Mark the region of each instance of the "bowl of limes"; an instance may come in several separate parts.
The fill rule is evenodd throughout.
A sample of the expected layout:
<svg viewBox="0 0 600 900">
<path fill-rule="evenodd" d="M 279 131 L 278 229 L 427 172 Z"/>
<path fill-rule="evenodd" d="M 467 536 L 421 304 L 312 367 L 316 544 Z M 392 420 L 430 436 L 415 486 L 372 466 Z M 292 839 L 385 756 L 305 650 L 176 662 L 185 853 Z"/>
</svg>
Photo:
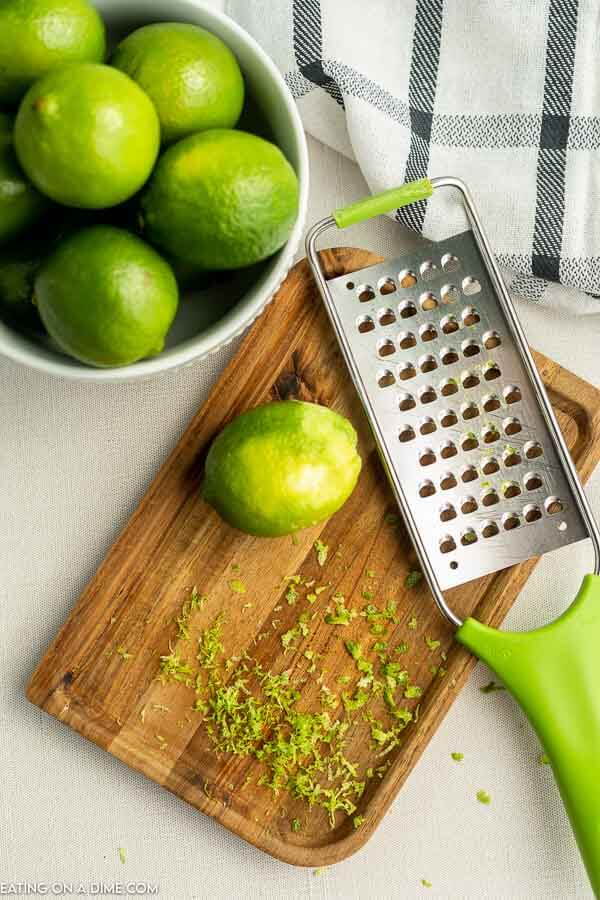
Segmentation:
<svg viewBox="0 0 600 900">
<path fill-rule="evenodd" d="M 0 5 L 0 353 L 16 361 L 54 375 L 81 380 L 122 381 L 145 377 L 195 362 L 236 338 L 262 311 L 288 273 L 304 227 L 308 186 L 307 145 L 296 105 L 276 66 L 253 39 L 230 18 L 194 0 L 4 0 Z"/>
</svg>

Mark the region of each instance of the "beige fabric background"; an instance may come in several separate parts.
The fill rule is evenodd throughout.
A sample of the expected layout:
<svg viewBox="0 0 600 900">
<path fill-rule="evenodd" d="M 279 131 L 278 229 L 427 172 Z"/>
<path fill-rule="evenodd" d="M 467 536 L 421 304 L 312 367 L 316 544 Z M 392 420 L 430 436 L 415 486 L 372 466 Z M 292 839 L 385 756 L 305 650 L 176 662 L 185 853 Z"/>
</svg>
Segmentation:
<svg viewBox="0 0 600 900">
<path fill-rule="evenodd" d="M 519 710 L 505 693 L 483 695 L 478 689 L 490 676 L 480 665 L 374 837 L 359 854 L 319 875 L 269 859 L 24 701 L 23 690 L 31 671 L 143 493 L 156 470 L 232 354 L 232 347 L 199 364 L 141 385 L 79 385 L 46 378 L 0 358 L 0 882 L 22 880 L 83 882 L 139 879 L 160 883 L 161 897 L 170 900 L 252 898 L 268 900 L 351 898 L 577 898 L 591 896 L 549 769 L 538 762 L 538 743 Z M 531 343 L 592 382 L 600 382 L 600 300 L 597 315 L 569 316 L 560 310 L 519 307 Z M 592 555 L 584 545 L 547 559 L 538 567 L 509 619 L 511 627 L 529 627 L 548 620 L 571 601 Z M 365 192 L 356 166 L 311 140 L 312 190 L 309 223 Z M 377 231 L 355 228 L 347 242 L 391 252 L 400 234 L 391 223 L 382 223 Z M 600 514 L 600 477 L 595 477 L 587 489 L 596 513 Z M 492 804 L 485 808 L 474 799 L 479 787 L 491 792 Z M 461 766 L 449 759 L 453 749 L 466 754 Z M 116 848 L 126 848 L 127 862 L 120 864 Z M 420 878 L 429 879 L 432 889 L 421 887 Z"/>
</svg>

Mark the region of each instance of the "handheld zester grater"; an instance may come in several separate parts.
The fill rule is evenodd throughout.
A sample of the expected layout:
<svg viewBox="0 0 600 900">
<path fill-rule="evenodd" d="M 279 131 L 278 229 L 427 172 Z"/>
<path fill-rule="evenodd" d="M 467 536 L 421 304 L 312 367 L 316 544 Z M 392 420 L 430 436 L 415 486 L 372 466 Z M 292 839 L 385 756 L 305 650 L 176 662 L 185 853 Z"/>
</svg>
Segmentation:
<svg viewBox="0 0 600 900">
<path fill-rule="evenodd" d="M 349 370 L 371 426 L 383 462 L 433 596 L 442 614 L 457 628 L 456 637 L 501 677 L 531 720 L 551 763 L 595 892 L 600 892 L 600 535 L 467 187 L 459 179 L 447 177 L 415 182 L 353 204 L 314 225 L 307 236 L 307 256 Z M 524 633 L 501 632 L 469 618 L 463 622 L 445 601 L 444 590 L 585 538 L 591 538 L 595 555 L 595 574 L 586 576 L 576 600 L 558 620 L 535 631 Z M 423 243 L 421 250 L 326 281 L 321 268 L 315 242 L 327 231 L 342 228 L 431 196 L 435 190 L 451 188 L 459 191 L 472 229 L 443 241 Z"/>
</svg>

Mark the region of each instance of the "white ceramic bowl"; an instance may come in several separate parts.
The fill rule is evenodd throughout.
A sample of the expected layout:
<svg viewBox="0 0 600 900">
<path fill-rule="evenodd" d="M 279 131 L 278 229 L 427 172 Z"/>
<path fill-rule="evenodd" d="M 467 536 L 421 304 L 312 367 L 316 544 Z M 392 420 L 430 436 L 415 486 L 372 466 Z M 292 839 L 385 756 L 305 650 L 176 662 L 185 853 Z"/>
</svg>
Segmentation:
<svg viewBox="0 0 600 900">
<path fill-rule="evenodd" d="M 300 184 L 300 199 L 298 219 L 286 245 L 256 272 L 242 274 L 195 297 L 182 297 L 178 314 L 168 336 L 165 349 L 159 356 L 125 367 L 102 369 L 88 367 L 62 354 L 49 339 L 22 334 L 0 322 L 0 352 L 15 361 L 47 373 L 78 380 L 117 382 L 150 377 L 158 373 L 192 363 L 215 351 L 242 333 L 262 311 L 284 279 L 292 263 L 305 223 L 308 188 L 308 160 L 305 136 L 296 105 L 278 69 L 252 37 L 228 17 L 195 0 L 94 0 L 107 25 L 112 41 L 144 24 L 162 21 L 181 21 L 195 23 L 218 35 L 235 53 L 242 69 L 248 89 L 267 121 L 275 141 L 295 168 Z"/>
</svg>

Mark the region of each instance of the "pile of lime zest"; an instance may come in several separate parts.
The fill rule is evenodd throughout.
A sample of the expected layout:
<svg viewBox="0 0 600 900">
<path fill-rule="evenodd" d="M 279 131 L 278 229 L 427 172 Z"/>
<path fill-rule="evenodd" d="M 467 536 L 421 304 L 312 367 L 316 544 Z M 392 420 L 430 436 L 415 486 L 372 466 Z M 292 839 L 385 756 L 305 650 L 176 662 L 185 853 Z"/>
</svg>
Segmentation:
<svg viewBox="0 0 600 900">
<path fill-rule="evenodd" d="M 426 888 L 432 888 L 432 886 L 433 886 L 431 882 L 424 878 L 422 878 L 421 881 L 421 885 Z"/>
<path fill-rule="evenodd" d="M 422 693 L 422 689 L 418 686 L 413 684 L 408 684 L 404 691 L 404 695 L 405 699 L 413 699 L 421 697 Z"/>
<path fill-rule="evenodd" d="M 180 613 L 176 620 L 177 627 L 177 638 L 181 640 L 190 640 L 190 620 L 192 612 L 198 610 L 202 609 L 205 605 L 208 599 L 206 595 L 199 595 L 195 586 L 191 592 L 189 599 L 183 602 Z"/>
<path fill-rule="evenodd" d="M 409 645 L 405 642 L 403 641 L 402 640 L 394 650 L 393 652 L 398 654 L 402 654 L 406 653 L 409 649 Z"/>
<path fill-rule="evenodd" d="M 299 819 L 295 818 L 291 821 L 290 828 L 291 826 L 291 831 L 295 833 L 299 832 L 301 829 L 301 823 Z"/>
<path fill-rule="evenodd" d="M 345 598 L 341 595 L 334 595 L 333 599 L 334 607 L 334 612 L 327 611 L 323 619 L 327 624 L 334 625 L 348 626 L 357 615 L 356 611 L 352 609 L 348 609 L 345 604 Z"/>
<path fill-rule="evenodd" d="M 366 588 L 362 588 L 361 594 L 362 598 L 368 601 L 372 601 L 374 598 L 374 593 L 370 590 Z"/>
<path fill-rule="evenodd" d="M 542 752 L 539 757 L 539 760 L 538 760 L 541 765 L 550 765 L 550 759 L 548 755 L 544 752 Z"/>
<path fill-rule="evenodd" d="M 384 641 L 377 641 L 372 644 L 372 649 L 376 654 L 382 663 L 386 662 L 387 658 L 387 643 Z"/>
<path fill-rule="evenodd" d="M 412 615 L 407 624 L 408 629 L 411 630 L 416 630 L 418 627 L 418 623 L 416 617 Z"/>
<path fill-rule="evenodd" d="M 397 616 L 397 602 L 393 599 L 389 599 L 386 604 L 385 608 L 382 610 L 372 603 L 368 603 L 361 612 L 361 616 L 365 618 L 370 626 L 370 632 L 375 635 L 383 634 L 389 623 L 397 624 L 399 620 Z"/>
<path fill-rule="evenodd" d="M 290 605 L 295 605 L 299 597 L 299 593 L 293 583 L 290 583 L 285 594 L 285 598 L 289 606 Z"/>
<path fill-rule="evenodd" d="M 320 693 L 321 701 L 322 706 L 333 709 L 337 708 L 339 704 L 339 699 L 337 695 L 333 693 L 331 689 L 322 684 Z"/>
<path fill-rule="evenodd" d="M 353 826 L 356 830 L 357 829 L 362 826 L 366 818 L 362 815 L 355 815 L 353 818 Z"/>
<path fill-rule="evenodd" d="M 485 694 L 486 694 L 498 691 L 503 691 L 506 689 L 504 686 L 497 683 L 492 680 L 490 680 L 487 684 L 480 687 L 480 691 Z"/>
<path fill-rule="evenodd" d="M 345 685 L 346 685 L 350 683 L 351 679 L 349 675 L 345 674 L 338 676 L 337 682 L 340 684 Z"/>
<path fill-rule="evenodd" d="M 126 852 L 125 848 L 121 847 L 118 847 L 117 850 L 120 862 L 123 864 L 127 863 L 126 862 Z"/>
<path fill-rule="evenodd" d="M 184 683 L 188 687 L 192 685 L 192 679 L 194 674 L 189 664 L 182 659 L 178 652 L 173 650 L 169 643 L 170 654 L 160 656 L 159 679 L 163 684 L 170 682 Z"/>
<path fill-rule="evenodd" d="M 197 658 L 201 666 L 206 669 L 212 668 L 216 665 L 218 657 L 224 653 L 224 647 L 221 639 L 222 627 L 224 616 L 222 612 L 217 617 L 211 626 L 203 630 L 198 641 L 198 647 Z"/>
<path fill-rule="evenodd" d="M 454 751 L 450 755 L 453 761 L 460 762 L 464 760 L 464 755 L 463 753 Z"/>
<path fill-rule="evenodd" d="M 345 692 L 342 693 L 342 701 L 346 712 L 351 713 L 365 706 L 369 700 L 371 695 L 368 691 L 358 688 L 353 695 L 350 695 Z"/>
<path fill-rule="evenodd" d="M 433 677 L 437 677 L 442 678 L 447 674 L 447 670 L 442 666 L 431 665 L 429 668 L 430 672 Z"/>
<path fill-rule="evenodd" d="M 410 589 L 414 588 L 423 580 L 423 574 L 419 569 L 415 569 L 408 572 L 405 579 L 404 584 L 405 588 Z"/>
<path fill-rule="evenodd" d="M 120 645 L 115 648 L 115 653 L 119 655 L 125 662 L 132 658 L 133 658 L 133 654 L 132 654 L 122 645 Z"/>
<path fill-rule="evenodd" d="M 308 613 L 304 611 L 300 616 L 295 626 L 294 626 L 282 635 L 280 639 L 284 652 L 293 647 L 295 642 L 298 640 L 308 636 L 309 632 L 309 628 L 308 624 L 310 617 Z"/>
<path fill-rule="evenodd" d="M 314 544 L 318 565 L 322 567 L 324 566 L 326 562 L 328 557 L 329 547 L 321 539 L 317 539 Z"/>
<path fill-rule="evenodd" d="M 427 646 L 430 651 L 434 651 L 438 649 L 441 645 L 441 641 L 437 639 L 434 639 L 429 636 L 425 636 L 424 640 Z"/>
<path fill-rule="evenodd" d="M 407 715 L 398 719 L 396 723 L 387 728 L 381 721 L 377 719 L 370 713 L 365 713 L 365 720 L 370 724 L 370 732 L 373 743 L 373 748 L 379 751 L 377 755 L 379 757 L 387 755 L 401 743 L 401 733 L 406 727 L 412 716 L 406 711 Z"/>
<path fill-rule="evenodd" d="M 238 579 L 231 579 L 228 583 L 229 588 L 233 593 L 242 594 L 246 594 L 246 585 L 242 580 Z"/>
<path fill-rule="evenodd" d="M 485 805 L 489 805 L 491 802 L 491 795 L 486 791 L 482 789 L 477 791 L 476 798 L 481 804 Z"/>
<path fill-rule="evenodd" d="M 307 669 L 307 673 L 312 674 L 316 671 L 317 665 L 317 661 L 321 658 L 321 654 L 319 654 L 312 650 L 306 650 L 303 655 L 308 660 L 310 664 Z"/>
<path fill-rule="evenodd" d="M 362 678 L 358 682 L 358 687 L 365 687 L 373 682 L 373 664 L 363 656 L 362 648 L 360 642 L 349 640 L 344 645 L 346 650 L 355 662 L 357 670 L 362 674 Z"/>
</svg>

